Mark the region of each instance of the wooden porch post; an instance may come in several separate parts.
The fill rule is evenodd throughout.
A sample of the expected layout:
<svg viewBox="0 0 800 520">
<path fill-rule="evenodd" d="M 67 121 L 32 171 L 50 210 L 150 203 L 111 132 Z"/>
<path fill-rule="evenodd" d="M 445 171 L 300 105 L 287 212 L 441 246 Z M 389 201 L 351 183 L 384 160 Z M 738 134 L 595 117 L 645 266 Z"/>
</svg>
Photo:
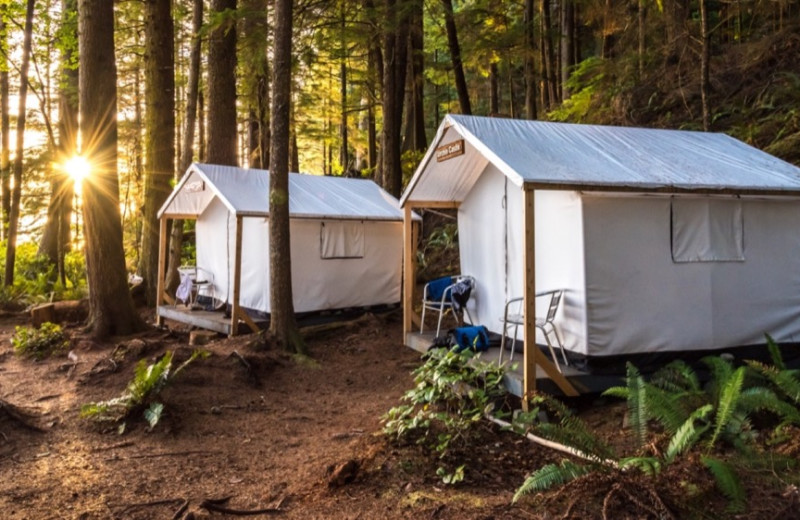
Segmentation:
<svg viewBox="0 0 800 520">
<path fill-rule="evenodd" d="M 523 407 L 527 412 L 528 400 L 536 389 L 536 378 L 537 366 L 542 368 L 549 378 L 568 396 L 578 396 L 578 392 L 574 387 L 549 359 L 541 352 L 536 344 L 536 330 L 535 326 L 536 308 L 536 290 L 535 277 L 536 271 L 535 256 L 535 189 L 525 187 L 524 192 L 524 247 L 523 251 L 524 265 L 523 283 L 524 287 L 524 329 Z"/>
<path fill-rule="evenodd" d="M 535 296 L 536 292 L 535 279 L 535 211 L 534 190 L 526 187 L 523 191 L 524 195 L 524 245 L 523 249 L 524 269 L 523 276 L 524 298 L 524 322 L 523 329 L 524 335 L 523 364 L 523 407 L 527 410 L 529 399 L 536 389 L 536 353 L 538 349 L 535 342 L 536 331 L 535 326 Z"/>
<path fill-rule="evenodd" d="M 237 214 L 236 219 L 235 242 L 235 252 L 233 286 L 231 318 L 231 324 L 230 336 L 235 336 L 238 332 L 238 325 L 240 309 L 239 302 L 240 297 L 241 277 L 243 217 Z"/>
<path fill-rule="evenodd" d="M 165 274 L 166 268 L 165 264 L 167 253 L 167 217 L 160 218 L 159 243 L 159 251 L 157 275 L 156 313 L 156 323 L 159 327 L 163 325 L 163 319 L 158 312 L 158 308 L 164 300 L 163 295 L 165 288 Z"/>
<path fill-rule="evenodd" d="M 411 204 L 407 203 L 404 207 L 404 222 L 403 227 L 404 255 L 403 268 L 404 272 L 403 279 L 403 339 L 405 344 L 407 335 L 412 329 L 412 306 L 413 290 L 415 277 L 413 259 L 414 254 L 413 247 L 413 232 L 412 228 L 413 224 Z"/>
</svg>

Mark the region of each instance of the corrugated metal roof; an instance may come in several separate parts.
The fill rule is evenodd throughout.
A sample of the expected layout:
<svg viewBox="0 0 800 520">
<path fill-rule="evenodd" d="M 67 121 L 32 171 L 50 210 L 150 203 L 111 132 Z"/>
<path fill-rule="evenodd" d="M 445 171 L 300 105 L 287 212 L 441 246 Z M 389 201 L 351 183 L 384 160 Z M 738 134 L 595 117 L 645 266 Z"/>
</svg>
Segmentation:
<svg viewBox="0 0 800 520">
<path fill-rule="evenodd" d="M 233 214 L 245 216 L 269 216 L 269 172 L 265 170 L 249 169 L 228 166 L 194 163 L 188 170 L 159 212 L 159 216 L 181 215 L 199 215 L 214 196 L 218 197 Z M 290 215 L 294 217 L 378 220 L 403 220 L 403 215 L 397 200 L 370 180 L 289 173 L 289 197 Z"/>
<path fill-rule="evenodd" d="M 724 134 L 688 131 L 573 124 L 455 115 L 447 115 L 443 121 L 431 148 L 415 174 L 401 200 L 462 200 L 466 193 L 463 187 L 448 190 L 443 184 L 453 184 L 463 168 L 482 157 L 493 163 L 518 185 L 534 184 L 540 187 L 617 188 L 647 191 L 660 190 L 777 192 L 800 193 L 800 168 Z M 465 155 L 437 163 L 432 150 L 461 137 L 466 141 Z"/>
</svg>

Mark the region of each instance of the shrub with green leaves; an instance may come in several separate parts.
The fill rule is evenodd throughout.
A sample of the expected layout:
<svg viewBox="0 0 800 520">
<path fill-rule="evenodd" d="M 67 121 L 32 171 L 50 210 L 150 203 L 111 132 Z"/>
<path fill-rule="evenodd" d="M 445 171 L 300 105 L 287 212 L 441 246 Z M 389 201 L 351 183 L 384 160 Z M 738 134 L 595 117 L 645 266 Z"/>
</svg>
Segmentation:
<svg viewBox="0 0 800 520">
<path fill-rule="evenodd" d="M 480 362 L 470 350 L 459 352 L 440 348 L 427 352 L 425 363 L 414 371 L 415 386 L 401 397 L 403 404 L 393 408 L 383 417 L 384 433 L 397 439 L 412 440 L 438 453 L 440 460 L 444 459 L 453 447 L 466 445 L 485 414 L 495 410 L 497 403 L 507 394 L 503 385 L 504 369 L 495 364 Z M 451 470 L 441 466 L 437 472 L 445 484 L 454 484 L 464 479 L 465 466 L 461 465 Z"/>
<path fill-rule="evenodd" d="M 124 420 L 140 411 L 151 428 L 159 422 L 165 406 L 156 400 L 164 388 L 175 379 L 175 377 L 197 358 L 209 356 L 207 351 L 195 350 L 190 357 L 176 368 L 172 370 L 173 352 L 168 351 L 157 361 L 149 365 L 144 360 L 140 360 L 135 369 L 134 377 L 129 383 L 125 391 L 118 397 L 105 401 L 90 403 L 83 405 L 80 413 L 82 417 L 100 422 L 121 423 L 121 432 L 124 428 Z"/>
<path fill-rule="evenodd" d="M 46 322 L 39 328 L 23 327 L 17 326 L 11 341 L 15 352 L 19 355 L 33 358 L 39 360 L 43 359 L 51 355 L 58 354 L 65 352 L 69 345 L 69 341 L 61 327 L 57 324 Z"/>
</svg>

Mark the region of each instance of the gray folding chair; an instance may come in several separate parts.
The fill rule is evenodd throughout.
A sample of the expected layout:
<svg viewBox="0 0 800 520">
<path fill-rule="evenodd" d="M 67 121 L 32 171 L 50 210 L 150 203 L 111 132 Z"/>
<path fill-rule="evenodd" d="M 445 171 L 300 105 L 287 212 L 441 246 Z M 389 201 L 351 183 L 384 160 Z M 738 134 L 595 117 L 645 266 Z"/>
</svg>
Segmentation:
<svg viewBox="0 0 800 520">
<path fill-rule="evenodd" d="M 553 322 L 557 313 L 564 291 L 559 289 L 537 293 L 535 297 L 549 297 L 548 311 L 544 318 L 535 317 L 535 327 L 542 331 L 552 358 L 560 372 L 561 367 L 549 336 L 553 335 L 560 350 L 565 365 L 569 365 L 563 343 Z M 501 318 L 503 322 L 503 331 L 498 362 L 502 363 L 507 334 L 513 328 L 510 358 L 513 358 L 517 334 L 519 326 L 524 325 L 524 298 L 520 297 L 508 300 L 505 306 L 504 316 Z"/>
</svg>

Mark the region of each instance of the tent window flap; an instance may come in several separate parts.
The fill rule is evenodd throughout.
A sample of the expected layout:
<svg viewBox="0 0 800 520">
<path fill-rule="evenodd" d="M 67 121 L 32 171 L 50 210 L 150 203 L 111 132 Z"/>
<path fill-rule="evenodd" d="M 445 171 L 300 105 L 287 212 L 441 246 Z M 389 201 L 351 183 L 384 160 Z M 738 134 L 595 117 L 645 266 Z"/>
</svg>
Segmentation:
<svg viewBox="0 0 800 520">
<path fill-rule="evenodd" d="M 745 260 L 743 245 L 743 219 L 741 202 L 737 199 L 712 199 L 674 198 L 671 205 L 672 253 L 673 261 L 677 263 L 702 262 L 740 262 Z"/>
<path fill-rule="evenodd" d="M 344 221 L 330 221 L 321 223 L 320 232 L 321 259 L 333 259 L 364 258 L 364 226 L 363 222 Z"/>
</svg>

